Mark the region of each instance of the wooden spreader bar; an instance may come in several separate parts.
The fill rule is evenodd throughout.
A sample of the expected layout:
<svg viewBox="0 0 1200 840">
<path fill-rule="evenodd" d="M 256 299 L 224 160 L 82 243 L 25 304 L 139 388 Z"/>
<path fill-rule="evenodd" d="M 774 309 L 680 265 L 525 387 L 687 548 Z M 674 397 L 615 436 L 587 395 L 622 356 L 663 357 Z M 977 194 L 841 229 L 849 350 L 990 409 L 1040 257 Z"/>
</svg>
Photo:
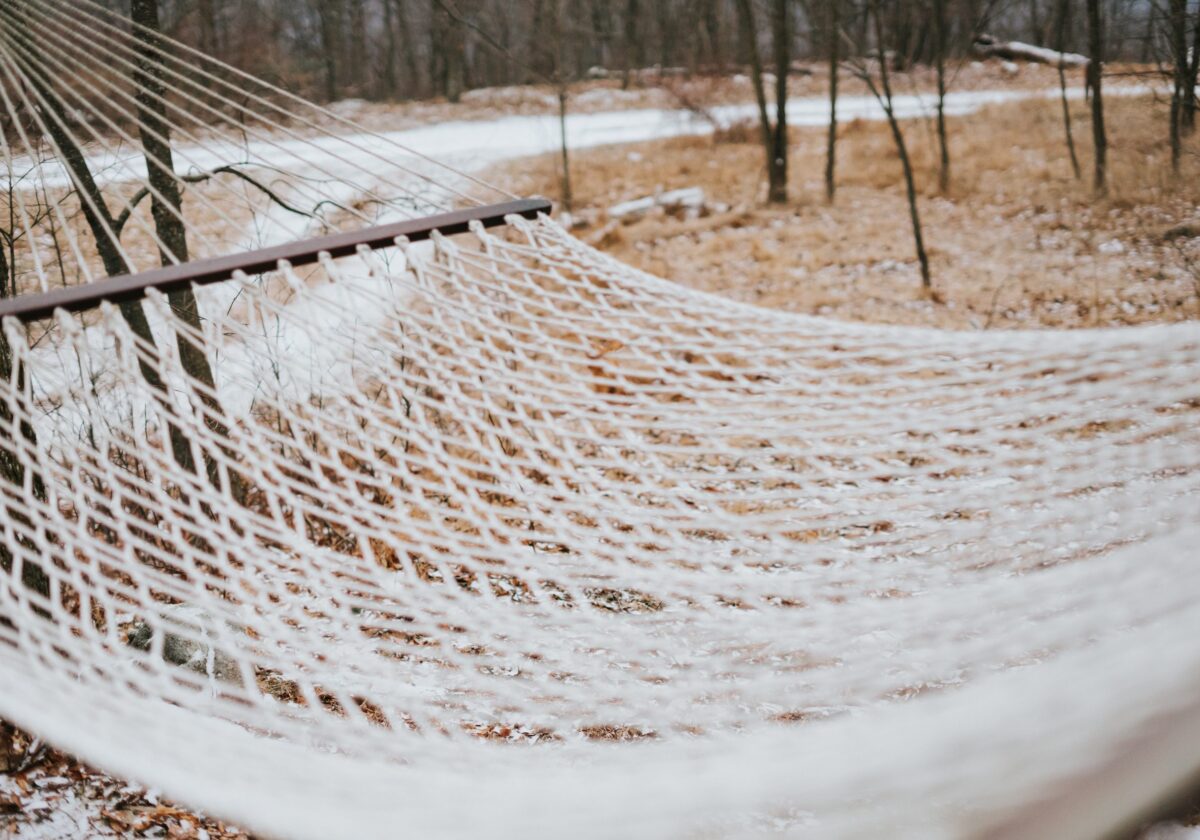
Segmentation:
<svg viewBox="0 0 1200 840">
<path fill-rule="evenodd" d="M 316 263 L 324 252 L 335 258 L 354 254 L 363 245 L 375 249 L 393 246 L 399 236 L 414 241 L 426 240 L 436 231 L 446 235 L 465 233 L 473 221 L 487 228 L 503 225 L 507 216 L 516 215 L 529 219 L 550 211 L 552 204 L 544 199 L 521 199 L 304 240 L 267 248 L 194 261 L 133 274 L 113 276 L 93 283 L 62 287 L 48 292 L 0 299 L 0 317 L 13 316 L 25 322 L 48 318 L 57 310 L 80 311 L 96 307 L 103 301 L 118 303 L 140 299 L 150 287 L 167 292 L 229 280 L 238 270 L 252 275 L 275 270 L 281 260 L 297 266 Z"/>
</svg>

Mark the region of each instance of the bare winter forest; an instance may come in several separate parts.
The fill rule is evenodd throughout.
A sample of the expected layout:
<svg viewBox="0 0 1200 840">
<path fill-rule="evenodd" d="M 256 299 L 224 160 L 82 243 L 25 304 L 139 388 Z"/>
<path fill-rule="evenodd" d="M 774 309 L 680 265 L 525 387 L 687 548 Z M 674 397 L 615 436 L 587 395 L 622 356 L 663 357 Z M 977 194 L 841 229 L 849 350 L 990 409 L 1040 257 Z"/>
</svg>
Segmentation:
<svg viewBox="0 0 1200 840">
<path fill-rule="evenodd" d="M 557 118 L 555 150 L 537 158 L 532 147 L 475 156 L 488 176 L 515 193 L 548 195 L 581 237 L 657 274 L 757 303 L 849 319 L 962 327 L 1091 326 L 1196 317 L 1198 311 L 1195 244 L 1198 150 L 1194 131 L 1200 7 L 1188 0 L 529 0 L 513 3 L 482 0 L 306 0 L 168 0 L 157 5 L 163 33 L 287 91 L 317 100 L 371 130 L 394 131 L 466 119 L 483 126 L 514 116 Z M 688 128 L 645 127 L 606 138 L 588 126 L 625 111 L 683 115 Z M 609 209 L 648 199 L 651 207 L 613 215 Z M 680 194 L 688 206 L 654 200 L 661 193 Z"/>
<path fill-rule="evenodd" d="M 741 72 L 750 68 L 750 31 L 761 50 L 768 49 L 782 12 L 789 57 L 797 62 L 825 62 L 836 49 L 847 58 L 871 48 L 874 38 L 865 0 L 754 0 L 748 9 L 738 0 L 301 0 L 172 0 L 161 4 L 164 32 L 235 66 L 313 98 L 391 100 L 442 96 L 454 103 L 469 89 L 614 77 L 625 87 L 658 77 Z M 879 0 L 885 48 L 899 65 L 934 65 L 939 55 L 952 62 L 973 58 L 972 42 L 981 34 L 1074 52 L 1088 52 L 1086 4 L 1079 0 Z M 1100 41 L 1106 60 L 1154 65 L 1169 76 L 1173 58 L 1174 0 L 1099 0 L 1105 26 Z M 1189 8 L 1183 10 L 1185 33 L 1192 33 Z"/>
<path fill-rule="evenodd" d="M 247 248 L 378 224 L 395 206 L 346 182 L 377 164 L 361 156 L 344 169 L 313 138 L 383 136 L 450 163 L 502 193 L 550 198 L 557 221 L 583 243 L 657 277 L 743 303 L 842 321 L 971 331 L 1104 328 L 1200 320 L 1200 133 L 1195 129 L 1200 69 L 1200 0 L 105 0 L 97 4 L 123 20 L 132 15 L 216 63 L 155 77 L 152 38 L 120 66 L 89 68 L 83 52 L 33 56 L 37 30 L 23 0 L 0 0 L 0 60 L 14 67 L 0 81 L 7 179 L 0 201 L 0 299 L 127 272 L 138 259 L 155 268 Z M 155 792 L 97 771 L 0 720 L 0 839 L 80 836 L 249 837 L 243 830 L 169 804 Z M 138 339 L 179 362 L 203 388 L 204 428 L 218 443 L 196 451 L 170 419 L 160 430 L 175 466 L 249 507 L 261 502 L 222 460 L 237 411 L 194 336 L 171 347 L 127 300 L 121 309 Z M 0 478 L 45 502 L 46 488 L 0 444 Z M 458 179 L 445 195 L 413 194 L 404 211 L 458 209 Z M 202 319 L 190 289 L 170 298 L 171 311 L 200 335 Z M 252 112 L 294 96 L 321 106 L 284 119 Z M 0 380 L 25 383 L 25 369 L 0 333 Z M 223 298 L 227 339 L 251 321 L 249 303 Z M 317 281 L 290 275 L 267 282 L 269 295 L 308 294 Z M 291 682 L 264 670 L 270 700 L 300 705 Z M 35 432 L 0 401 L 0 423 L 36 447 Z M 248 396 L 253 421 L 290 435 L 282 410 L 270 415 Z M 591 373 L 626 346 L 615 339 L 588 348 Z M 637 740 L 639 729 L 581 729 L 584 740 Z M 49 0 L 47 37 L 69 42 L 69 25 Z M 140 375 L 161 406 L 168 388 L 143 360 Z M 217 88 L 247 82 L 245 74 L 265 80 L 241 101 Z M 113 175 L 132 148 L 142 173 L 125 182 Z M 468 731 L 484 740 L 509 740 L 513 727 Z M 345 712 L 318 687 L 310 708 Z M 1187 808 L 1167 816 L 1200 826 L 1200 812 Z M 0 571 L 16 568 L 10 548 L 0 547 Z M 651 597 L 620 613 L 662 609 Z M 1175 829 L 1151 828 L 1145 837 L 1168 838 Z M 286 147 L 285 163 L 260 149 Z M 49 590 L 44 576 L 21 585 Z M 404 552 L 380 553 L 399 566 Z M 409 645 L 421 634 L 395 631 Z"/>
</svg>

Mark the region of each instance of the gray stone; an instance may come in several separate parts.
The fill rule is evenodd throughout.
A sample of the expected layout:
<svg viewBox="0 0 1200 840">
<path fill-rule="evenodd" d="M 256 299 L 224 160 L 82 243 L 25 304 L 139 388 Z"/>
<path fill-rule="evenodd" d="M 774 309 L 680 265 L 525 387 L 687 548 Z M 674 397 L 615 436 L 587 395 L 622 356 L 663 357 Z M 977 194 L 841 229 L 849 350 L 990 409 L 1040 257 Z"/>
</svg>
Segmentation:
<svg viewBox="0 0 1200 840">
<path fill-rule="evenodd" d="M 162 652 L 163 660 L 219 681 L 240 686 L 243 682 L 236 657 L 214 645 L 216 621 L 207 612 L 186 606 L 173 606 L 164 608 L 156 623 L 138 618 L 128 630 L 127 641 L 130 647 L 147 652 L 152 651 L 156 632 L 163 631 Z M 227 632 L 242 633 L 242 629 L 230 624 Z"/>
</svg>

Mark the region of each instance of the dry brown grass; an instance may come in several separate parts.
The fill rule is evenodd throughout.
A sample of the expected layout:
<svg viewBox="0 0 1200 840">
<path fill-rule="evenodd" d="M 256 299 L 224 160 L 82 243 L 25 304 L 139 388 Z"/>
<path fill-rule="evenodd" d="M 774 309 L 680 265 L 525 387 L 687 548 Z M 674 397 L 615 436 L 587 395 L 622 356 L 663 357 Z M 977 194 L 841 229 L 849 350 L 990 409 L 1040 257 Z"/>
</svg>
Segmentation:
<svg viewBox="0 0 1200 840">
<path fill-rule="evenodd" d="M 1153 97 L 1108 99 L 1111 192 L 1107 199 L 1094 199 L 1090 186 L 1090 128 L 1085 104 L 1073 103 L 1072 112 L 1084 179 L 1074 180 L 1064 142 L 1059 102 L 1035 101 L 989 107 L 972 116 L 950 120 L 954 180 L 947 196 L 936 195 L 936 146 L 931 124 L 920 120 L 904 123 L 922 196 L 921 208 L 940 305 L 921 292 L 896 151 L 885 124 L 858 120 L 841 127 L 837 201 L 829 207 L 823 195 L 824 128 L 793 131 L 790 206 L 766 207 L 762 153 L 753 132 L 734 133 L 719 139 L 691 137 L 577 153 L 573 169 L 576 209 L 592 221 L 576 231 L 627 262 L 685 284 L 763 305 L 856 320 L 963 328 L 1044 326 L 1087 327 L 1200 317 L 1200 251 L 1195 237 L 1164 238 L 1167 229 L 1196 219 L 1200 193 L 1200 138 L 1190 140 L 1180 175 L 1169 169 L 1166 103 Z M 655 216 L 627 226 L 602 228 L 604 207 L 663 189 L 703 186 L 711 201 L 730 205 L 730 211 L 692 220 Z M 519 192 L 557 195 L 556 160 L 549 157 L 514 165 L 504 174 Z"/>
</svg>

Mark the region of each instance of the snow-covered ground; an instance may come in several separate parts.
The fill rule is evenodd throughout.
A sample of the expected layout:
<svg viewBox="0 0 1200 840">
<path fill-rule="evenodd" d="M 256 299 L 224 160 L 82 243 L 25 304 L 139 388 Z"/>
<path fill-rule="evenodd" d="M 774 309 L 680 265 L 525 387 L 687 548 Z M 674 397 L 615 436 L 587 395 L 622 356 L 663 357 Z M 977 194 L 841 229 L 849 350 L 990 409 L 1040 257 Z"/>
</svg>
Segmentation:
<svg viewBox="0 0 1200 840">
<path fill-rule="evenodd" d="M 486 122 L 462 122 L 441 124 L 384 135 L 387 139 L 470 172 L 498 162 L 555 151 L 560 142 L 558 118 L 551 116 L 518 116 Z M 713 123 L 691 111 L 650 109 L 574 115 L 567 116 L 568 146 L 575 149 L 713 133 Z M 1059 97 L 1057 88 L 1038 91 L 1019 90 L 951 92 L 945 99 L 946 115 L 964 116 L 988 105 Z M 794 126 L 820 126 L 829 124 L 829 101 L 821 96 L 789 99 L 787 120 Z M 843 96 L 838 101 L 838 121 L 883 119 L 886 115 L 877 101 L 871 96 Z M 905 94 L 894 97 L 894 111 L 901 120 L 931 116 L 936 112 L 935 94 Z M 756 105 L 714 107 L 710 113 L 724 126 L 757 117 Z M 1109 87 L 1105 96 L 1142 95 L 1151 89 L 1143 86 Z M 1068 90 L 1068 97 L 1081 100 L 1084 92 L 1077 88 Z"/>
<path fill-rule="evenodd" d="M 361 183 L 365 178 L 405 180 L 415 185 L 413 172 L 435 179 L 454 180 L 448 169 L 439 170 L 431 161 L 474 175 L 498 163 L 557 151 L 561 142 L 559 118 L 543 114 L 482 121 L 454 121 L 386 133 L 350 132 L 329 137 L 252 140 L 240 149 L 246 160 L 263 161 L 305 177 L 342 178 L 346 184 Z M 566 129 L 569 148 L 577 149 L 657 140 L 686 135 L 706 135 L 721 127 L 757 117 L 756 105 L 719 106 L 710 111 L 711 120 L 688 110 L 642 109 L 568 115 Z M 947 95 L 944 109 L 949 116 L 965 116 L 986 106 L 1035 99 L 1050 99 L 1060 96 L 1058 89 L 1036 90 L 989 90 L 954 92 Z M 268 246 L 298 236 L 304 220 L 271 205 L 268 211 L 272 219 L 259 224 L 255 245 Z M 788 100 L 788 120 L 794 126 L 819 126 L 829 124 L 829 103 L 824 97 L 801 97 Z M 885 119 L 885 112 L 871 96 L 842 96 L 838 103 L 838 121 Z M 935 94 L 904 94 L 894 97 L 894 111 L 900 119 L 929 118 L 936 112 Z M 181 146 L 177 158 L 207 169 L 229 160 L 227 149 Z M 1106 92 L 1106 97 L 1144 95 L 1152 90 L 1147 86 L 1112 86 Z M 1082 99 L 1082 89 L 1068 89 L 1069 98 Z M 132 161 L 123 168 L 135 173 L 141 161 Z"/>
<path fill-rule="evenodd" d="M 467 172 L 476 172 L 499 162 L 556 151 L 560 144 L 559 118 L 549 115 L 522 115 L 489 120 L 464 120 L 380 133 L 346 131 L 335 136 L 267 137 L 220 143 L 207 138 L 203 145 L 176 141 L 175 156 L 180 172 L 207 170 L 234 160 L 262 161 L 296 174 L 322 174 L 359 182 L 368 174 L 382 175 L 390 162 L 397 176 L 427 158 Z M 567 143 L 573 149 L 713 133 L 713 121 L 688 110 L 639 109 L 567 115 Z M 950 92 L 945 99 L 946 115 L 963 116 L 989 105 L 1059 97 L 1058 89 L 1036 90 L 985 90 Z M 112 179 L 146 177 L 139 150 L 129 145 L 88 156 L 91 169 Z M 825 97 L 797 97 L 788 101 L 788 120 L 794 126 L 821 126 L 829 123 L 829 103 Z M 871 96 L 842 96 L 838 103 L 838 121 L 884 119 L 885 113 L 877 101 Z M 937 98 L 930 93 L 896 95 L 893 105 L 901 120 L 933 116 Z M 757 117 L 756 105 L 717 106 L 708 112 L 722 126 Z M 1106 97 L 1140 95 L 1151 92 L 1151 87 L 1127 85 L 1106 88 Z M 66 182 L 66 171 L 59 169 L 49 182 Z M 1083 99 L 1082 88 L 1068 89 L 1069 99 Z"/>
</svg>

